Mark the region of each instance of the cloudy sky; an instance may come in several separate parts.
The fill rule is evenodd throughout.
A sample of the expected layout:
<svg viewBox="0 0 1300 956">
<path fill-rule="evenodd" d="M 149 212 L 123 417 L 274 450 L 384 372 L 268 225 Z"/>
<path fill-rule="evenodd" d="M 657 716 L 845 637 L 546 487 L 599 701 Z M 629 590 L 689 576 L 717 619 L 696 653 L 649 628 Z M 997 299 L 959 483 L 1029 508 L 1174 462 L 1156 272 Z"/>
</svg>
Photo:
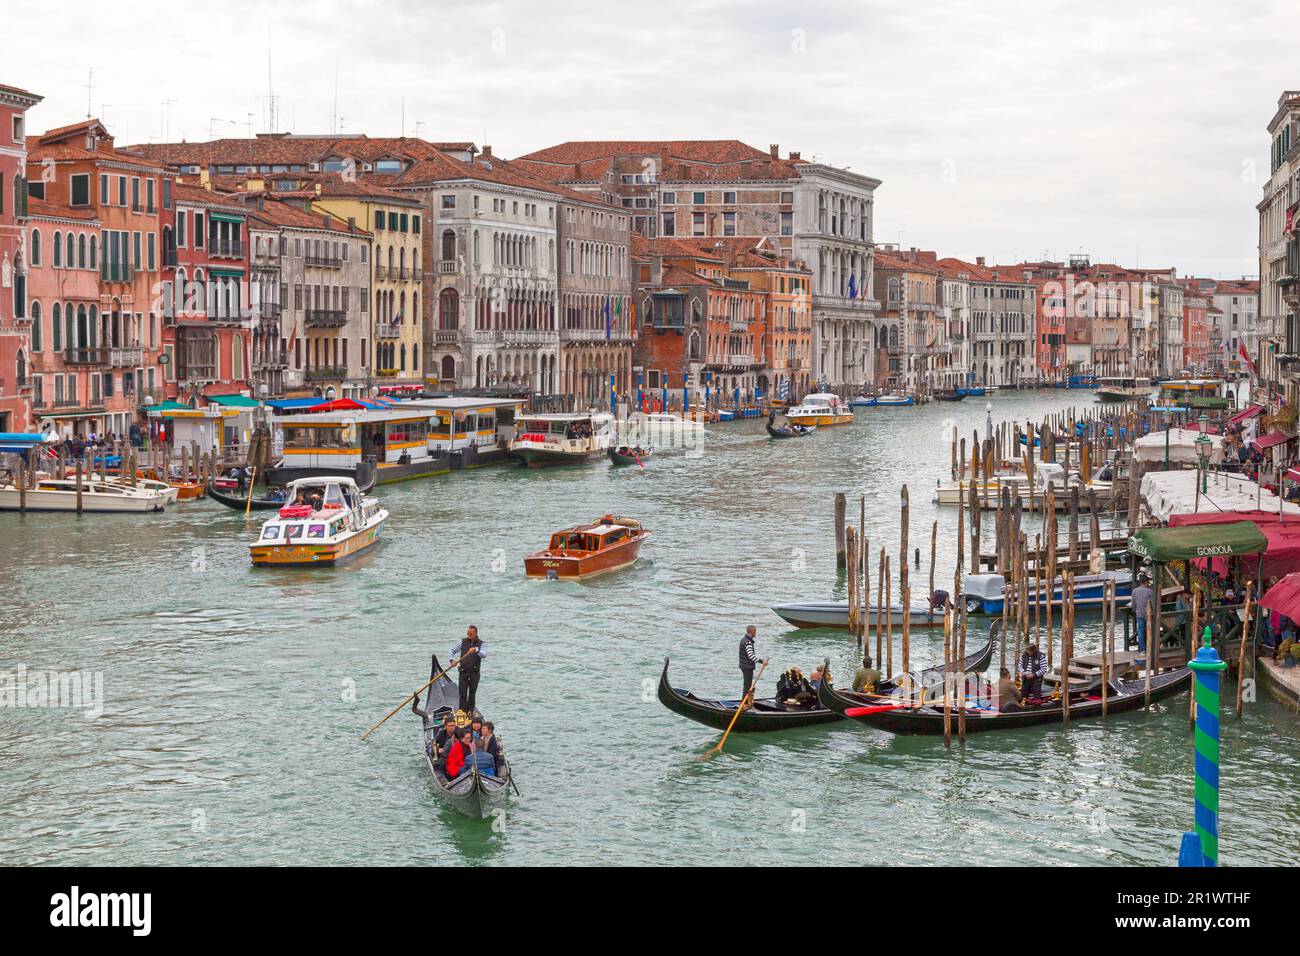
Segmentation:
<svg viewBox="0 0 1300 956">
<path fill-rule="evenodd" d="M 638 3 L 303 0 L 292 5 L 226 0 L 188 16 L 174 2 L 135 0 L 129 17 L 108 17 L 99 3 L 65 0 L 56 6 L 66 25 L 41 43 L 9 44 L 0 80 L 45 95 L 29 121 L 32 132 L 76 121 L 91 111 L 104 119 L 122 143 L 238 135 L 267 130 L 268 49 L 280 131 L 419 135 L 438 140 L 472 140 L 506 157 L 569 139 L 737 138 L 765 149 L 770 143 L 878 177 L 876 239 L 1000 262 L 1084 252 L 1099 259 L 1226 278 L 1257 273 L 1255 203 L 1268 176 L 1267 125 L 1282 89 L 1300 89 L 1294 3 L 1248 0 L 975 2 L 668 0 Z"/>
</svg>

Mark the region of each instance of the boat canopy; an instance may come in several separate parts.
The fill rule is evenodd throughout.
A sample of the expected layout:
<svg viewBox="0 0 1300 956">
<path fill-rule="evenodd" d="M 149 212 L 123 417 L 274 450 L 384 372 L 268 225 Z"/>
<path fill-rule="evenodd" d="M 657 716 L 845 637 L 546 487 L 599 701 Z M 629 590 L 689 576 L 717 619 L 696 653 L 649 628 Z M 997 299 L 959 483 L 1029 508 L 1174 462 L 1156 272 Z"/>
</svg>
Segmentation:
<svg viewBox="0 0 1300 956">
<path fill-rule="evenodd" d="M 57 436 L 52 433 L 0 433 L 0 452 L 20 454 L 40 445 L 57 441 Z"/>
<path fill-rule="evenodd" d="M 1131 536 L 1128 543 L 1129 552 L 1162 564 L 1173 561 L 1258 554 L 1266 550 L 1269 541 L 1254 523 L 1247 521 L 1211 525 L 1140 529 Z"/>
</svg>

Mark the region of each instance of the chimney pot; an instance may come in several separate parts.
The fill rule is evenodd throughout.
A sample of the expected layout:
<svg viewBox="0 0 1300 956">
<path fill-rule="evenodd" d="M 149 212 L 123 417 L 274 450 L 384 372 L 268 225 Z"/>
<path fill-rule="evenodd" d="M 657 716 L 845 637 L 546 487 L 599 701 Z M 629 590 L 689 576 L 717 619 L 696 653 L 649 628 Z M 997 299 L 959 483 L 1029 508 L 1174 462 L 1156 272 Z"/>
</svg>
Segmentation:
<svg viewBox="0 0 1300 956">
<path fill-rule="evenodd" d="M 481 154 L 482 159 L 490 161 L 493 157 L 491 145 L 484 145 Z"/>
<path fill-rule="evenodd" d="M 770 154 L 771 158 L 775 159 L 779 159 L 779 144 L 770 144 Z"/>
<path fill-rule="evenodd" d="M 985 267 L 985 257 L 979 256 L 976 260 L 977 265 L 981 267 Z"/>
<path fill-rule="evenodd" d="M 790 161 L 798 162 L 801 161 L 801 151 L 791 151 L 789 154 Z"/>
</svg>

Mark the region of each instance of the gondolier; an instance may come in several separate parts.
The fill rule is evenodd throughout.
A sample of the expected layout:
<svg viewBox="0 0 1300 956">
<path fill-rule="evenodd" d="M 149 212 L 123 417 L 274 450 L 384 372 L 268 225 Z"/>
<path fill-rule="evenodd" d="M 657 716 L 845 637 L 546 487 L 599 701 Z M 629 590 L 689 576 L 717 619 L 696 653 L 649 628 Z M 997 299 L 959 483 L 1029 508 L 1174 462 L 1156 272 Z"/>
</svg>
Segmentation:
<svg viewBox="0 0 1300 956">
<path fill-rule="evenodd" d="M 474 714 L 476 693 L 480 677 L 481 661 L 485 653 L 483 644 L 478 635 L 478 628 L 474 625 L 470 625 L 467 630 L 466 637 L 452 647 L 452 658 L 461 662 L 457 671 L 457 680 L 459 695 L 458 709 L 470 715 Z"/>
<path fill-rule="evenodd" d="M 1021 657 L 1019 663 L 1019 670 L 1021 678 L 1021 692 L 1022 698 L 1041 698 L 1043 678 L 1047 670 L 1046 660 L 1036 644 L 1030 643 Z"/>
<path fill-rule="evenodd" d="M 742 672 L 743 685 L 742 690 L 742 697 L 748 693 L 752 685 L 755 668 L 759 662 L 755 646 L 756 627 L 749 624 L 739 646 L 739 666 Z"/>
</svg>

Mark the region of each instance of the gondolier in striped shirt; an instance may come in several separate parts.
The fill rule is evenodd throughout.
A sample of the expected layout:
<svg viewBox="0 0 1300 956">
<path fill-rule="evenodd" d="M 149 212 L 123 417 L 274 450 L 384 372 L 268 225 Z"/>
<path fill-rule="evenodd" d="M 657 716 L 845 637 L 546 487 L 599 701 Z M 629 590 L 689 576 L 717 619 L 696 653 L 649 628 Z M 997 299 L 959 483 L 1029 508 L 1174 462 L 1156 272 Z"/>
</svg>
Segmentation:
<svg viewBox="0 0 1300 956">
<path fill-rule="evenodd" d="M 1041 698 L 1043 679 L 1047 669 L 1046 660 L 1036 644 L 1030 643 L 1021 657 L 1019 663 L 1019 670 L 1021 678 L 1021 693 L 1023 698 Z"/>
<path fill-rule="evenodd" d="M 742 690 L 742 698 L 748 693 L 753 682 L 754 670 L 759 661 L 756 651 L 755 644 L 756 627 L 750 624 L 746 629 L 744 637 L 740 640 L 739 651 L 739 665 L 742 672 L 743 685 Z"/>
<path fill-rule="evenodd" d="M 478 635 L 478 628 L 474 625 L 469 625 L 466 637 L 451 648 L 452 659 L 461 661 L 457 673 L 457 680 L 459 695 L 458 708 L 471 716 L 475 710 L 476 692 L 480 676 L 481 660 L 484 655 L 484 646 Z"/>
</svg>

